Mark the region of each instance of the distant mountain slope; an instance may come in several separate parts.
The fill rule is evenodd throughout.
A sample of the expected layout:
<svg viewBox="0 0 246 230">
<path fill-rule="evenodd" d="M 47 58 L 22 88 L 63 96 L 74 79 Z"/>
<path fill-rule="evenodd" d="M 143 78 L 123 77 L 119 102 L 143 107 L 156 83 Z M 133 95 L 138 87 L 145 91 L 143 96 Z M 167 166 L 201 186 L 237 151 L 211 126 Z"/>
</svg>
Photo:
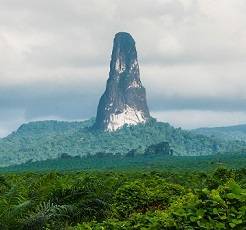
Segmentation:
<svg viewBox="0 0 246 230">
<path fill-rule="evenodd" d="M 80 122 L 66 122 L 52 121 L 32 122 L 21 126 L 18 130 L 7 137 L 0 140 L 0 166 L 23 163 L 32 160 L 37 161 L 56 158 L 65 153 L 73 156 L 80 155 L 95 154 L 99 152 L 118 154 L 125 154 L 133 149 L 143 149 L 150 145 L 159 143 L 165 141 L 169 142 L 170 146 L 174 151 L 174 155 L 210 155 L 217 152 L 231 151 L 234 152 L 239 149 L 246 147 L 245 142 L 236 141 L 230 142 L 195 134 L 191 132 L 180 129 L 175 129 L 167 123 L 157 122 L 152 118 L 145 124 L 140 124 L 136 126 L 126 127 L 114 132 L 105 132 L 92 130 L 90 127 L 94 124 L 94 119 L 86 121 Z"/>
<path fill-rule="evenodd" d="M 214 137 L 212 136 L 226 140 L 233 140 L 246 141 L 246 125 L 237 125 L 235 126 L 220 127 L 208 128 L 201 128 L 193 130 L 192 131 L 193 133 L 198 134 L 205 135 L 210 137 Z"/>
</svg>

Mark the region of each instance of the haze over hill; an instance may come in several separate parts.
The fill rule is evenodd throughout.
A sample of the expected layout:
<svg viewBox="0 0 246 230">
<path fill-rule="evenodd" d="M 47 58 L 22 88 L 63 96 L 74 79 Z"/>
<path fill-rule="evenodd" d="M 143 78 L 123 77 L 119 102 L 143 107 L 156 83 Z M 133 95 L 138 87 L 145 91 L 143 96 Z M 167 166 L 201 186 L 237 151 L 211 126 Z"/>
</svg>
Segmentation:
<svg viewBox="0 0 246 230">
<path fill-rule="evenodd" d="M 226 140 L 235 140 L 246 141 L 246 125 L 238 125 L 234 126 L 218 127 L 205 128 L 201 128 L 192 130 L 193 133 L 214 137 L 220 138 Z"/>
</svg>

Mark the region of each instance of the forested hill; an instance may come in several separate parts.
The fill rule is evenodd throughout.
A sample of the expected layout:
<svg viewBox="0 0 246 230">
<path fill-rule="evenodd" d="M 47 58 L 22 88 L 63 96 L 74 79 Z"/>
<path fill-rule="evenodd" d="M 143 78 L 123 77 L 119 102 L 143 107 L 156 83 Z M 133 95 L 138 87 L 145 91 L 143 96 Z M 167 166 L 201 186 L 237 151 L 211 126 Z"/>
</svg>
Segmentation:
<svg viewBox="0 0 246 230">
<path fill-rule="evenodd" d="M 148 123 L 129 127 L 125 127 L 115 132 L 106 132 L 96 131 L 89 128 L 95 123 L 93 119 L 81 122 L 66 122 L 52 121 L 32 122 L 21 126 L 18 130 L 7 137 L 0 140 L 0 158 L 1 166 L 5 166 L 13 164 L 20 164 L 31 160 L 37 161 L 56 158 L 63 154 L 67 154 L 72 156 L 94 154 L 99 152 L 115 154 L 126 154 L 131 150 L 136 149 L 138 154 L 143 153 L 148 146 L 165 141 L 169 143 L 173 151 L 174 155 L 210 155 L 217 152 L 234 152 L 242 149 L 246 147 L 245 142 L 239 141 L 230 142 L 195 134 L 191 132 L 180 129 L 175 129 L 167 123 L 157 122 L 152 118 Z"/>
<path fill-rule="evenodd" d="M 220 138 L 226 140 L 235 140 L 246 141 L 246 125 L 238 125 L 234 126 L 221 127 L 205 128 L 201 128 L 193 130 L 192 131 L 193 133 L 198 134 L 205 135 L 211 137 L 215 137 Z"/>
</svg>

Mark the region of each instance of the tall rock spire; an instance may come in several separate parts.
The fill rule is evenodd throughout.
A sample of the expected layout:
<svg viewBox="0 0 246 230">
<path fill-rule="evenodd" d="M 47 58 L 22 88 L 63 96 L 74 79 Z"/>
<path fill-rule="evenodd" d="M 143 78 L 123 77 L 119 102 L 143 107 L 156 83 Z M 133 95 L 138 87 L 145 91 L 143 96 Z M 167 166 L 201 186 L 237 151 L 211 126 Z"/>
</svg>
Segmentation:
<svg viewBox="0 0 246 230">
<path fill-rule="evenodd" d="M 126 124 L 129 125 L 135 125 L 141 123 L 145 123 L 150 117 L 149 111 L 147 106 L 145 89 L 140 80 L 139 67 L 137 57 L 137 53 L 134 40 L 129 33 L 120 32 L 115 35 L 112 54 L 111 58 L 109 78 L 108 77 L 106 89 L 100 100 L 97 110 L 97 114 L 95 128 L 107 131 L 114 131 L 120 128 Z"/>
</svg>

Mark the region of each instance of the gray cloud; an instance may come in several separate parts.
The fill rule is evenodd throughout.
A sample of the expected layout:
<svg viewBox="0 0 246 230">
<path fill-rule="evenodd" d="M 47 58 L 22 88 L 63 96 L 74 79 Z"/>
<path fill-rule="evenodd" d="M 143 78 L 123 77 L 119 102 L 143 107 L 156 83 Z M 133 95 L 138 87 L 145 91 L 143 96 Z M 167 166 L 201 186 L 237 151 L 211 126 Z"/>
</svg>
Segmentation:
<svg viewBox="0 0 246 230">
<path fill-rule="evenodd" d="M 161 119 L 176 122 L 172 117 L 181 118 L 180 114 L 188 114 L 188 110 L 200 114 L 201 122 L 195 124 L 214 124 L 219 116 L 226 113 L 224 124 L 235 123 L 235 117 L 229 116 L 228 113 L 241 113 L 238 122 L 246 122 L 245 112 L 246 108 L 246 87 L 245 72 L 246 50 L 246 2 L 242 0 L 233 1 L 229 0 L 153 0 L 139 0 L 133 1 L 125 0 L 124 4 L 119 0 L 55 0 L 51 1 L 45 0 L 39 2 L 30 0 L 0 0 L 0 52 L 0 136 L 4 136 L 23 122 L 38 119 L 52 118 L 67 119 L 83 119 L 95 115 L 97 103 L 104 89 L 107 77 L 112 46 L 112 40 L 115 33 L 119 31 L 129 31 L 136 40 L 141 68 L 142 80 L 147 90 L 149 105 L 153 113 Z M 192 126 L 188 121 L 191 115 L 180 120 L 179 125 L 183 121 L 185 127 Z M 204 119 L 210 110 L 210 119 Z M 165 112 L 171 117 L 164 116 Z"/>
</svg>

